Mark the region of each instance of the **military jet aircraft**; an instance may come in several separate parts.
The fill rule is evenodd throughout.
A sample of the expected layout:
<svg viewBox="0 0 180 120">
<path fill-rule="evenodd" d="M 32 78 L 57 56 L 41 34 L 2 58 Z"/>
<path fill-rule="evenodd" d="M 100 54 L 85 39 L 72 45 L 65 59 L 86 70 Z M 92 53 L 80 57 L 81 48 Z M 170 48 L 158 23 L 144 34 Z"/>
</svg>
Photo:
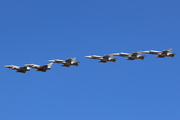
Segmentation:
<svg viewBox="0 0 180 120">
<path fill-rule="evenodd" d="M 53 63 L 52 62 L 46 65 L 44 65 L 40 66 L 42 65 L 30 64 L 29 64 L 24 65 L 30 67 L 37 69 L 36 71 L 47 72 L 45 71 L 50 70 Z"/>
<path fill-rule="evenodd" d="M 26 66 L 21 67 L 12 65 L 6 65 L 8 66 L 4 66 L 4 67 L 14 70 L 18 70 L 15 72 L 26 73 L 26 71 L 30 71 L 30 67 Z"/>
<path fill-rule="evenodd" d="M 89 56 L 85 56 L 85 58 L 94 59 L 96 59 L 101 60 L 97 62 L 103 63 L 107 63 L 105 62 L 111 61 L 115 63 L 117 58 L 113 58 L 113 54 L 109 54 L 111 55 L 100 56 L 94 55 Z"/>
<path fill-rule="evenodd" d="M 53 60 L 49 60 L 48 62 L 59 63 L 64 64 L 60 66 L 65 67 L 71 67 L 69 66 L 73 65 L 77 67 L 78 67 L 79 62 L 74 62 L 76 61 L 76 57 L 72 58 L 70 58 L 66 60 L 61 60 L 57 59 Z"/>
<path fill-rule="evenodd" d="M 172 48 L 171 48 L 168 50 L 159 51 L 151 50 L 147 51 L 143 51 L 143 53 L 150 54 L 152 54 L 159 55 L 155 57 L 159 58 L 170 57 L 174 58 L 174 57 L 176 53 L 170 53 L 172 52 Z"/>
<path fill-rule="evenodd" d="M 142 54 L 142 51 L 138 51 L 140 52 L 135 52 L 131 54 L 127 53 L 122 53 L 124 52 L 118 53 L 117 53 L 112 54 L 116 56 L 129 57 L 125 60 L 132 60 L 139 59 L 144 60 L 145 54 L 144 56 L 140 55 Z"/>
</svg>

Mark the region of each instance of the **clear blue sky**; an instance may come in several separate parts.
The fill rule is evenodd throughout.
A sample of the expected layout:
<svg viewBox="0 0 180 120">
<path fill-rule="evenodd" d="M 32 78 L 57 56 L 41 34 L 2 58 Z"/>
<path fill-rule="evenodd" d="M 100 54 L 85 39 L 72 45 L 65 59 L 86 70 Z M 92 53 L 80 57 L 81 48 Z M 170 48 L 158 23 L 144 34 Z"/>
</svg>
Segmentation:
<svg viewBox="0 0 180 120">
<path fill-rule="evenodd" d="M 0 120 L 180 120 L 180 66 L 179 62 L 180 44 L 180 0 L 82 0 L 4 0 L 0 2 L 0 49 L 1 53 L 0 72 Z M 101 55 L 120 52 L 136 52 L 140 50 L 165 50 L 173 47 L 173 52 L 178 54 L 173 58 L 158 59 L 153 55 L 147 55 L 144 60 L 127 61 L 125 57 L 118 57 L 117 62 L 104 64 L 94 60 L 83 58 L 87 55 Z M 33 69 L 25 74 L 18 73 L 2 66 L 10 64 L 21 66 L 25 64 L 32 63 L 41 65 L 48 64 L 47 60 L 58 59 L 67 59 L 65 58 L 77 57 L 77 61 L 80 61 L 79 67 L 73 66 L 69 68 L 60 67 L 60 64 L 53 64 L 52 69 L 44 73 L 38 72 Z"/>
</svg>

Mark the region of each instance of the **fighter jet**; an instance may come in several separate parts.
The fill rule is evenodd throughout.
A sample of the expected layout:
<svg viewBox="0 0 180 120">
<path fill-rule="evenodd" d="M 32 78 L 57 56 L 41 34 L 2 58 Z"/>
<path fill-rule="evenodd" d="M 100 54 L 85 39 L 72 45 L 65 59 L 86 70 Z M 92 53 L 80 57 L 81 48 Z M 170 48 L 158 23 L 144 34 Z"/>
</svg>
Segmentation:
<svg viewBox="0 0 180 120">
<path fill-rule="evenodd" d="M 112 54 L 116 56 L 129 57 L 125 60 L 132 60 L 139 59 L 144 60 L 144 57 L 146 57 L 141 55 L 142 51 L 138 51 L 140 52 L 135 52 L 131 54 L 127 53 L 122 53 L 124 52 L 118 53 L 117 53 Z"/>
<path fill-rule="evenodd" d="M 97 62 L 103 63 L 107 63 L 105 62 L 111 61 L 115 63 L 117 58 L 113 58 L 113 54 L 109 54 L 111 55 L 100 56 L 94 55 L 89 56 L 85 56 L 85 58 L 94 59 L 96 59 L 101 60 Z"/>
<path fill-rule="evenodd" d="M 170 53 L 172 52 L 172 48 L 171 48 L 168 50 L 159 51 L 151 50 L 147 51 L 143 51 L 143 53 L 150 54 L 152 54 L 159 55 L 155 57 L 159 58 L 170 57 L 174 58 L 174 57 L 176 53 Z"/>
<path fill-rule="evenodd" d="M 79 62 L 74 62 L 76 61 L 76 57 L 72 58 L 70 58 L 66 60 L 61 60 L 57 59 L 53 60 L 49 60 L 48 62 L 57 63 L 59 63 L 64 64 L 60 66 L 65 67 L 71 67 L 69 66 L 73 65 L 77 67 L 78 67 Z"/>
<path fill-rule="evenodd" d="M 26 73 L 26 71 L 30 71 L 30 67 L 26 66 L 21 67 L 12 65 L 6 65 L 8 66 L 4 66 L 4 67 L 14 70 L 18 70 L 15 72 Z"/>
<path fill-rule="evenodd" d="M 40 66 L 42 65 L 30 64 L 29 64 L 24 65 L 30 67 L 37 69 L 36 71 L 47 72 L 45 71 L 50 70 L 53 63 L 52 62 L 46 65 L 44 65 Z"/>
</svg>

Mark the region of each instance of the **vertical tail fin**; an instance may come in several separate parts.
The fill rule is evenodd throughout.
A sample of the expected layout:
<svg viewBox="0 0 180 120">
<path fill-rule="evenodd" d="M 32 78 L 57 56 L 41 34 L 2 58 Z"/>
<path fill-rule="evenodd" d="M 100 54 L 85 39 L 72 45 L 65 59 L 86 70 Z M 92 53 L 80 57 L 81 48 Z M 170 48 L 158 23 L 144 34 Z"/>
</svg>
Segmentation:
<svg viewBox="0 0 180 120">
<path fill-rule="evenodd" d="M 76 58 L 75 56 L 72 60 L 72 63 L 75 63 L 76 59 Z"/>
<path fill-rule="evenodd" d="M 113 53 L 112 55 L 111 53 L 109 58 L 112 59 L 113 59 Z"/>
<path fill-rule="evenodd" d="M 48 64 L 48 68 L 50 69 L 53 63 L 54 62 L 52 62 Z"/>
<path fill-rule="evenodd" d="M 144 60 L 145 54 L 144 56 L 140 56 L 139 59 Z"/>
<path fill-rule="evenodd" d="M 172 52 L 172 48 L 170 48 L 168 53 L 171 53 Z"/>
<path fill-rule="evenodd" d="M 140 51 L 139 50 L 138 55 L 141 55 L 142 53 L 142 51 Z"/>
</svg>

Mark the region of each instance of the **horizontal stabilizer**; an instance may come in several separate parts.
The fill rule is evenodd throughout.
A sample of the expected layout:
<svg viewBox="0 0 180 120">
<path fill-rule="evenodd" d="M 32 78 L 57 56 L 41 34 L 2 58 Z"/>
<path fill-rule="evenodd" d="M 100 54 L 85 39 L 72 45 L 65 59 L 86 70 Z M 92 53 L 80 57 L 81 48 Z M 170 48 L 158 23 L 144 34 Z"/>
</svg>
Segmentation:
<svg viewBox="0 0 180 120">
<path fill-rule="evenodd" d="M 144 60 L 145 54 L 144 56 L 140 56 L 139 59 Z"/>
<path fill-rule="evenodd" d="M 26 71 L 17 71 L 19 70 L 15 71 L 15 72 L 26 73 Z"/>
<path fill-rule="evenodd" d="M 75 65 L 77 68 L 79 63 L 80 62 L 76 62 L 72 64 Z"/>
<path fill-rule="evenodd" d="M 177 54 L 175 53 L 168 55 L 173 58 L 175 58 L 173 57 Z"/>
<path fill-rule="evenodd" d="M 77 65 L 74 66 L 78 67 L 78 63 Z"/>
<path fill-rule="evenodd" d="M 113 58 L 115 59 L 111 59 L 111 61 L 115 63 L 117 58 Z"/>
</svg>

